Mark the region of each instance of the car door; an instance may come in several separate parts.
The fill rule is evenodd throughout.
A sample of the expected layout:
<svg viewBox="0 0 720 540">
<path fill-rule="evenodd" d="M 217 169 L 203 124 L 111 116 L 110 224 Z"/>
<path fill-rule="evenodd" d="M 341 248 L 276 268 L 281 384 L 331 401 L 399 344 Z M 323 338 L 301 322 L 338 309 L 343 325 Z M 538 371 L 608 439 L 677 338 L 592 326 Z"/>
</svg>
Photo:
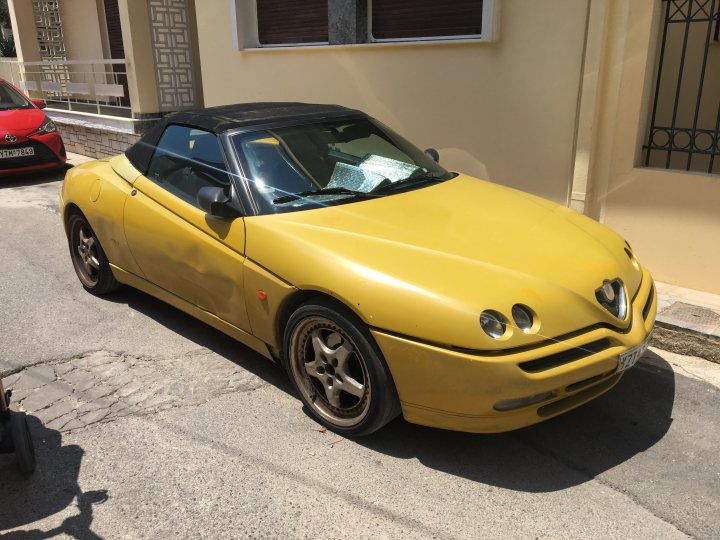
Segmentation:
<svg viewBox="0 0 720 540">
<path fill-rule="evenodd" d="M 243 277 L 245 234 L 243 218 L 218 218 L 207 215 L 197 204 L 197 193 L 201 187 L 214 185 L 230 190 L 231 182 L 219 139 L 212 133 L 186 126 L 170 124 L 164 131 L 151 158 L 146 175 L 136 179 L 124 210 L 124 226 L 129 248 L 146 279 L 152 283 L 204 310 L 248 332 L 250 328 L 243 295 Z"/>
</svg>

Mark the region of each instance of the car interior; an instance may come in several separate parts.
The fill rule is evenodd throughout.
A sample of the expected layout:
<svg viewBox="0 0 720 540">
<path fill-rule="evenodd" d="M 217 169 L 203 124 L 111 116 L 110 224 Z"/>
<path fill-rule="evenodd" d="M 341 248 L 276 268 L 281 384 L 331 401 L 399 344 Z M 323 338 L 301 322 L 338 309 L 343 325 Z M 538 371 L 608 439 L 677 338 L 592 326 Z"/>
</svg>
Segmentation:
<svg viewBox="0 0 720 540">
<path fill-rule="evenodd" d="M 149 165 L 147 176 L 152 180 L 180 198 L 193 205 L 198 206 L 196 198 L 200 188 L 208 186 L 227 187 L 230 183 L 229 177 L 219 142 L 215 134 L 182 126 L 171 125 L 166 130 L 160 140 Z"/>
</svg>

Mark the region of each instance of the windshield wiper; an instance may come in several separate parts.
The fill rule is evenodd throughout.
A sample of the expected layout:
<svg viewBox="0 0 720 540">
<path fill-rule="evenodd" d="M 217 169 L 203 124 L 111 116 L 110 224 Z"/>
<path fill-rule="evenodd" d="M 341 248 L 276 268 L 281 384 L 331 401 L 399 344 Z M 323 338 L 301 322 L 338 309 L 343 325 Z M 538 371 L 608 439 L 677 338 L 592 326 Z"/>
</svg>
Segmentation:
<svg viewBox="0 0 720 540">
<path fill-rule="evenodd" d="M 374 198 L 378 196 L 370 193 L 352 190 L 341 187 L 334 187 L 336 188 L 331 188 L 316 190 L 305 191 L 286 195 L 273 200 L 273 204 L 281 204 L 304 198 L 327 195 L 344 194 L 351 195 L 357 197 L 365 197 Z"/>
<path fill-rule="evenodd" d="M 394 182 L 390 184 L 382 184 L 370 192 L 373 193 L 383 193 L 411 185 L 416 185 L 420 184 L 441 182 L 446 180 L 446 173 L 432 172 L 428 172 L 421 169 L 418 169 L 409 176 L 403 179 Z"/>
</svg>

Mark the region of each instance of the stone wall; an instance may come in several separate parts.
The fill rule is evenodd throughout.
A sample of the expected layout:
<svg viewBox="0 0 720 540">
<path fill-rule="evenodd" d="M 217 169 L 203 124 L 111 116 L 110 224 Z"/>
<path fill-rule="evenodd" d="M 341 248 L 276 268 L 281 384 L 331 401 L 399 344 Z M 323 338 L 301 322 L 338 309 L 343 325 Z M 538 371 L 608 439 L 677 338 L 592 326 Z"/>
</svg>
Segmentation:
<svg viewBox="0 0 720 540">
<path fill-rule="evenodd" d="M 95 158 L 102 158 L 120 154 L 139 139 L 139 135 L 111 130 L 94 128 L 82 125 L 61 123 L 56 121 L 59 131 L 62 136 L 67 151 Z"/>
</svg>

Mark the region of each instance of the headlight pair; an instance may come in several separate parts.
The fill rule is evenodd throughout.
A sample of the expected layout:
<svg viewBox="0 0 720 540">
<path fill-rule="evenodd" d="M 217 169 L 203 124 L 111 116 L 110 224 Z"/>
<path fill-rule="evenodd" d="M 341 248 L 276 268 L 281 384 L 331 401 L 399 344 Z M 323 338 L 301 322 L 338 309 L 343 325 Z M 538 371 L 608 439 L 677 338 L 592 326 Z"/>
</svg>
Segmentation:
<svg viewBox="0 0 720 540">
<path fill-rule="evenodd" d="M 487 335 L 495 339 L 500 339 L 507 333 L 508 319 L 501 313 L 494 310 L 484 310 L 480 316 L 480 323 L 483 330 Z M 520 304 L 516 304 L 512 307 L 511 312 L 515 327 L 525 333 L 529 333 L 535 325 L 537 318 L 533 311 L 527 306 Z"/>
</svg>

